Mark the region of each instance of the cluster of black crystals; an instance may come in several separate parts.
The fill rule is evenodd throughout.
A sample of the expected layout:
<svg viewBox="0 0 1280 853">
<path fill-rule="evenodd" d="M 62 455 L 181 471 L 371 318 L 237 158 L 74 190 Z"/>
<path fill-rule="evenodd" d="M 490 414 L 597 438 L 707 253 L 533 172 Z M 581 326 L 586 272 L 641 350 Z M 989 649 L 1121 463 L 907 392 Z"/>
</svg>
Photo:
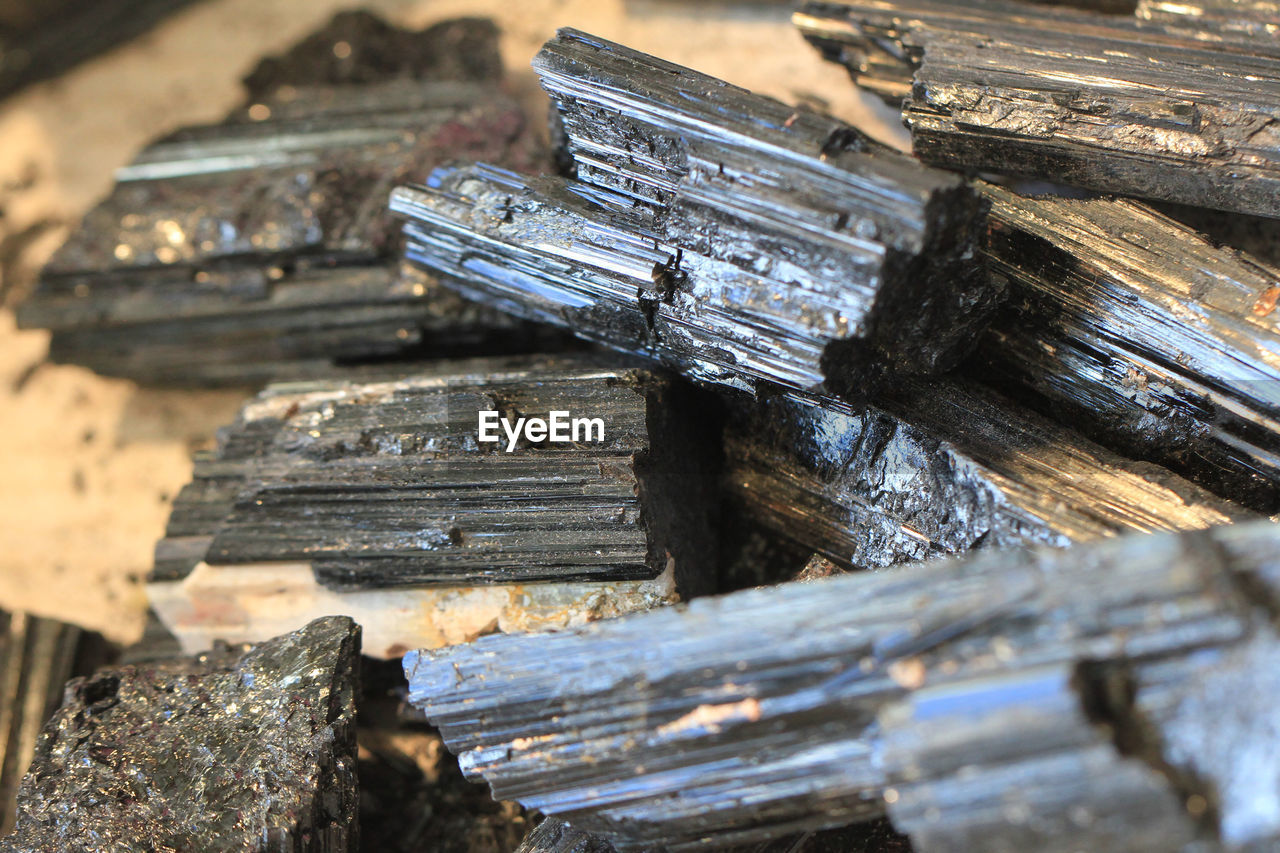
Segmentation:
<svg viewBox="0 0 1280 853">
<path fill-rule="evenodd" d="M 391 208 L 408 217 L 406 257 L 468 297 L 629 352 L 653 356 L 699 380 L 751 390 L 762 382 L 808 391 L 823 385 L 846 392 L 884 372 L 929 373 L 952 366 L 987 319 L 999 291 L 983 276 L 976 252 L 985 204 L 964 180 L 876 146 L 844 123 L 775 101 L 577 31 L 563 30 L 533 61 L 542 83 L 554 100 L 576 178 L 525 178 L 487 164 L 441 168 L 426 185 L 396 190 Z"/>
<path fill-rule="evenodd" d="M 350 13 L 248 77 L 249 101 L 223 124 L 181 131 L 145 150 L 46 270 L 22 322 L 54 329 L 52 356 L 152 383 L 274 382 L 246 403 L 177 497 L 147 585 L 155 612 L 189 653 L 219 638 L 253 641 L 193 658 L 146 657 L 73 685 L 40 744 L 20 805 L 14 849 L 79 849 L 86 837 L 169 848 L 348 850 L 356 845 L 354 627 L 325 613 L 359 617 L 369 655 L 404 660 L 412 705 L 363 724 L 359 815 L 377 848 L 583 853 L 704 848 L 738 851 L 1244 851 L 1280 844 L 1280 742 L 1275 726 L 1280 614 L 1280 442 L 1280 254 L 1266 244 L 1280 218 L 1279 65 L 1271 1 L 1030 3 L 877 0 L 807 4 L 794 18 L 805 36 L 885 99 L 902 101 L 916 156 L 890 150 L 849 126 L 575 30 L 561 30 L 533 61 L 552 108 L 557 173 L 500 87 L 494 28 L 457 20 L 414 34 Z M 512 422 L 557 412 L 601 421 L 600 438 L 480 437 L 482 411 Z M 744 578 L 791 581 L 743 592 Z"/>
<path fill-rule="evenodd" d="M 1275 665 L 1275 524 L 1277 485 L 1280 273 L 1266 260 L 1213 242 L 1185 225 L 1188 203 L 1231 211 L 1214 233 L 1233 233 L 1235 213 L 1277 217 L 1270 95 L 1241 83 L 1276 79 L 1274 50 L 1250 41 L 1247 4 L 1203 12 L 1222 31 L 1209 43 L 1192 44 L 1185 18 L 1146 3 L 1133 18 L 1050 5 L 890 3 L 809 5 L 796 19 L 808 36 L 888 97 L 902 97 L 921 160 L 1146 197 L 1165 206 L 978 181 L 958 183 L 837 124 L 573 30 L 563 30 L 533 61 L 554 104 L 566 175 L 528 179 L 486 164 L 451 164 L 391 198 L 406 219 L 406 258 L 470 299 L 657 361 L 719 391 L 727 406 L 722 483 L 732 515 L 755 523 L 742 553 L 771 554 L 759 531 L 815 556 L 791 583 L 555 633 L 496 636 L 407 656 L 411 693 L 474 778 L 487 780 L 496 796 L 551 815 L 525 843 L 532 850 L 678 849 L 751 845 L 886 815 L 923 850 L 1109 850 L 1248 849 L 1280 839 L 1275 805 L 1248 780 L 1280 781 L 1263 684 L 1250 671 Z M 1096 68 L 1145 93 L 1175 65 L 1221 54 L 1216 85 L 1189 106 L 1177 91 L 1138 96 Z M 873 575 L 835 575 L 974 550 L 1005 552 Z M 1211 710 L 1217 690 L 1236 697 L 1229 725 Z M 1169 53 L 1122 50 L 1122 37 Z M 944 93 L 967 111 L 943 116 Z"/>
</svg>

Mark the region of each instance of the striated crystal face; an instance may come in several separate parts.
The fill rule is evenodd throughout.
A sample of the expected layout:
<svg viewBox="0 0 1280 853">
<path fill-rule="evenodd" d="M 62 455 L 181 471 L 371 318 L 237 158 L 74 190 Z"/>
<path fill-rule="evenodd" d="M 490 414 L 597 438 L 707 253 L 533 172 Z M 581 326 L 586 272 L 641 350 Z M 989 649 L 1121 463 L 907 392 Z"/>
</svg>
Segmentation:
<svg viewBox="0 0 1280 853">
<path fill-rule="evenodd" d="M 1014 550 L 917 565 L 906 571 L 865 572 L 748 590 L 553 633 L 483 637 L 470 644 L 405 656 L 411 699 L 438 728 L 468 775 L 489 782 L 494 792 L 605 838 L 621 850 L 694 850 L 710 844 L 761 842 L 798 830 L 836 826 L 883 811 L 924 850 L 1178 850 L 1206 831 L 1243 844 L 1276 838 L 1276 750 L 1255 742 L 1275 738 L 1269 697 L 1278 650 L 1273 614 L 1237 594 L 1270 583 L 1280 528 L 1261 520 L 1188 533 L 1119 537 L 1065 549 Z"/>
<path fill-rule="evenodd" d="M 699 379 L 738 388 L 770 382 L 808 391 L 825 384 L 841 393 L 888 373 L 928 373 L 947 369 L 966 351 L 1001 295 L 979 268 L 975 249 L 984 221 L 984 202 L 963 179 L 878 146 L 838 120 L 784 104 L 579 31 L 564 29 L 540 51 L 533 64 L 555 106 L 575 179 L 525 177 L 485 164 L 441 167 L 424 185 L 397 189 L 391 208 L 406 216 L 407 258 L 468 297 L 623 350 L 654 356 Z"/>
<path fill-rule="evenodd" d="M 1280 509 L 1280 325 L 1271 296 L 1280 294 L 1280 273 L 1264 262 L 1220 246 L 1138 201 L 1106 198 L 1083 199 L 1023 195 L 1002 187 L 984 184 L 983 191 L 993 201 L 991 234 L 985 249 L 992 273 L 1008 283 L 1011 297 L 986 333 L 973 374 L 1130 456 L 1158 462 L 1208 488 L 1270 514 Z"/>
<path fill-rule="evenodd" d="M 172 581 L 185 577 L 198 564 L 309 563 L 320 582 L 335 589 L 552 581 L 652 580 L 671 568 L 682 582 L 709 579 L 714 561 L 715 419 L 706 417 L 691 389 L 656 371 L 641 369 L 612 354 L 442 361 L 412 368 L 371 368 L 336 379 L 273 385 L 245 406 L 238 421 L 225 430 L 216 455 L 197 464 L 195 481 L 177 498 L 166 541 L 161 543 L 153 580 Z M 544 435 L 498 434 L 486 442 L 484 414 L 508 425 L 543 420 Z M 596 425 L 574 436 L 573 420 Z"/>
<path fill-rule="evenodd" d="M 871 569 L 978 549 L 1022 547 L 1032 543 L 1062 546 L 1137 531 L 1192 529 L 1253 517 L 1251 513 L 1159 467 L 1127 459 L 969 380 L 909 380 L 878 394 L 864 407 L 777 395 L 738 406 L 725 431 L 726 487 L 736 506 L 771 531 L 847 566 Z"/>
<path fill-rule="evenodd" d="M 556 335 L 541 334 L 491 309 L 470 305 L 398 259 L 401 239 L 386 205 L 387 194 L 400 182 L 422 179 L 433 167 L 457 158 L 484 158 L 521 171 L 538 171 L 547 155 L 516 101 L 501 91 L 496 28 L 481 18 L 447 21 L 419 32 L 400 30 L 364 13 L 345 13 L 281 57 L 267 59 L 248 77 L 248 101 L 220 123 L 184 128 L 153 142 L 118 172 L 114 191 L 89 212 L 48 264 L 32 297 L 18 310 L 21 325 L 52 329 L 51 359 L 87 365 L 100 372 L 158 384 L 243 384 L 312 373 L 325 365 L 406 353 L 508 352 L 555 344 Z"/>
<path fill-rule="evenodd" d="M 1089 11 L 1058 4 L 983 0 L 962 4 L 933 0 L 853 3 L 811 2 L 795 14 L 795 23 L 826 57 L 845 64 L 856 80 L 901 105 L 917 157 L 933 165 L 1041 179 L 1098 191 L 1270 217 L 1280 217 L 1280 55 L 1273 2 L 1142 3 L 1137 17 Z"/>
</svg>

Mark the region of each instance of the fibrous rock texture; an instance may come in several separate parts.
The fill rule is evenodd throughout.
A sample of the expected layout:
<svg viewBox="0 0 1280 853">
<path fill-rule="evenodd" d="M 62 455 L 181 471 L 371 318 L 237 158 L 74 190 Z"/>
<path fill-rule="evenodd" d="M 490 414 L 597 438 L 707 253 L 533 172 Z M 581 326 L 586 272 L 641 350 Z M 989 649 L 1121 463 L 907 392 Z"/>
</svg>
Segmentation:
<svg viewBox="0 0 1280 853">
<path fill-rule="evenodd" d="M 380 369 L 370 376 L 273 385 L 247 404 L 236 423 L 224 431 L 217 453 L 199 460 L 196 478 L 176 500 L 167 538 L 158 546 L 155 580 L 177 579 L 201 560 L 215 564 L 310 561 L 320 581 L 340 589 L 433 583 L 652 579 L 671 567 L 692 579 L 711 546 L 712 465 L 698 440 L 710 430 L 696 417 L 695 392 L 672 378 L 607 357 L 488 359 Z M 552 412 L 572 413 L 555 433 L 509 435 L 521 419 L 549 421 Z M 493 413 L 491 429 L 481 428 L 480 415 Z"/>
<path fill-rule="evenodd" d="M 1011 296 L 986 338 L 976 372 L 1012 390 L 1028 389 L 1039 407 L 1127 454 L 1161 463 L 1224 495 L 1249 502 L 1268 514 L 1280 507 L 1280 269 L 1228 249 L 1216 247 L 1191 230 L 1135 201 L 1028 197 L 990 184 L 985 189 L 993 204 L 988 254 L 992 274 L 1007 284 Z"/>
<path fill-rule="evenodd" d="M 869 143 L 848 126 L 580 32 L 563 29 L 535 59 L 534 66 L 552 97 L 576 179 L 526 178 L 487 165 L 443 167 L 424 185 L 397 189 L 391 208 L 408 218 L 406 257 L 468 298 L 634 353 L 656 357 L 699 379 L 746 388 L 764 380 L 806 390 L 825 384 L 843 392 L 887 373 L 928 373 L 951 366 L 971 345 L 999 297 L 979 268 L 974 248 L 983 222 L 983 202 L 965 181 Z"/>
<path fill-rule="evenodd" d="M 516 799 L 630 851 L 655 846 L 677 849 L 769 840 L 802 829 L 836 826 L 885 810 L 920 850 L 1262 850 L 1280 840 L 1280 812 L 1272 795 L 1280 778 L 1274 737 L 1276 554 L 1280 527 L 1260 521 L 1176 534 L 1122 537 L 1063 550 L 1014 551 L 740 592 L 558 633 L 485 637 L 472 644 L 406 656 L 411 698 L 440 730 L 467 774 L 488 781 L 496 797 Z"/>
<path fill-rule="evenodd" d="M 499 91 L 496 31 L 488 21 L 446 22 L 419 33 L 397 31 L 364 14 L 347 14 L 287 56 L 265 64 L 250 76 L 252 99 L 219 124 L 185 128 L 154 142 L 118 172 L 115 190 L 89 213 L 44 270 L 36 290 L 18 312 L 21 325 L 52 329 L 51 359 L 84 364 L 102 373 L 162 384 L 244 383 L 317 372 L 334 363 L 415 352 L 512 351 L 550 341 L 500 313 L 473 306 L 398 261 L 399 238 L 384 205 L 390 188 L 455 157 L 483 158 L 525 171 L 540 166 L 544 157 L 516 103 Z M 328 46 L 328 58 L 317 58 L 315 39 Z M 345 47 L 347 59 L 336 59 L 337 44 Z"/>
<path fill-rule="evenodd" d="M 973 383 L 951 380 L 901 383 L 864 406 L 778 395 L 738 403 L 727 420 L 724 485 L 737 507 L 765 527 L 847 567 L 874 568 L 984 548 L 1007 548 L 1035 544 L 1062 546 L 1126 533 L 1199 528 L 1251 517 L 1251 513 L 1158 466 L 1125 459 L 1070 430 Z"/>
<path fill-rule="evenodd" d="M 701 396 L 677 380 L 610 355 L 449 361 L 353 371 L 344 378 L 272 385 L 244 407 L 238 420 L 223 431 L 217 450 L 197 457 L 194 479 L 177 495 L 164 540 L 159 543 L 149 589 L 154 608 L 189 650 L 215 638 L 260 639 L 325 613 L 341 612 L 368 624 L 367 648 L 372 656 L 400 656 L 410 648 L 464 642 L 488 631 L 564 627 L 666 603 L 711 588 L 716 571 L 718 429 Z M 520 429 L 520 420 L 545 422 L 541 436 Z M 482 434 L 481 413 L 494 421 Z"/>
<path fill-rule="evenodd" d="M 63 704 L 45 729 L 20 794 L 16 834 L 0 842 L 3 850 L 97 851 L 111 849 L 293 851 L 339 852 L 358 849 L 354 696 L 359 680 L 359 628 L 348 619 L 333 616 L 252 648 L 223 646 L 199 656 L 101 670 L 93 676 L 69 682 Z"/>
<path fill-rule="evenodd" d="M 1063 7 L 998 0 L 961 4 L 935 0 L 871 1 L 807 4 L 794 18 L 804 33 L 830 58 L 842 61 L 859 81 L 884 94 L 903 98 L 903 114 L 912 134 L 914 152 L 926 163 L 1053 180 L 1096 190 L 1280 218 L 1280 52 L 1273 37 L 1204 41 L 1125 17 L 1104 15 Z"/>
</svg>

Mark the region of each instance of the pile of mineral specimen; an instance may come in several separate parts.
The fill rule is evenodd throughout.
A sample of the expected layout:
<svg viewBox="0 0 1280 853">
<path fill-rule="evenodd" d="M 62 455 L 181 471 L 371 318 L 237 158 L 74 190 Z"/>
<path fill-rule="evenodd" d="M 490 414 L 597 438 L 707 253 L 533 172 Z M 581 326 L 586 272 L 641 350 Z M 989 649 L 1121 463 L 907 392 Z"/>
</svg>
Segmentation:
<svg viewBox="0 0 1280 853">
<path fill-rule="evenodd" d="M 715 849 L 745 853 L 1252 851 L 1280 847 L 1280 561 L 1280 356 L 1280 50 L 1271 0 L 1081 0 L 809 2 L 793 17 L 803 35 L 874 93 L 902 105 L 915 153 L 892 151 L 850 126 L 573 29 L 560 30 L 532 63 L 553 105 L 549 157 L 501 89 L 493 26 L 455 20 L 415 34 L 351 13 L 249 75 L 250 101 L 221 125 L 180 131 L 145 150 L 47 268 L 22 320 L 54 329 L 52 356 L 142 380 L 191 384 L 274 380 L 242 406 L 176 499 L 148 581 L 155 633 L 196 658 L 154 643 L 71 688 L 36 749 L 10 849 L 349 849 L 364 826 L 370 849 L 558 853 Z M 350 714 L 358 636 L 371 660 L 357 754 Z"/>
<path fill-rule="evenodd" d="M 19 309 L 20 325 L 52 329 L 51 359 L 88 366 L 102 373 L 158 384 L 241 384 L 315 372 L 337 362 L 412 352 L 502 351 L 529 347 L 538 334 L 503 315 L 466 303 L 397 260 L 398 233 L 385 208 L 389 189 L 457 156 L 484 158 L 518 170 L 537 169 L 545 158 L 516 103 L 500 91 L 496 28 L 486 20 L 452 20 L 417 33 L 400 32 L 363 13 L 344 14 L 284 56 L 266 61 L 247 78 L 249 100 L 219 124 L 182 129 L 155 141 L 118 172 L 116 188 L 85 219 L 44 270 L 34 293 Z"/>
<path fill-rule="evenodd" d="M 984 201 L 965 181 L 870 143 L 851 127 L 576 31 L 564 30 L 535 58 L 535 67 L 557 106 L 576 178 L 526 178 L 486 164 L 441 168 L 426 185 L 396 190 L 391 207 L 408 217 L 406 257 L 465 296 L 525 318 L 565 326 L 579 335 L 628 352 L 649 355 L 704 381 L 751 389 L 764 382 L 807 391 L 823 385 L 844 393 L 882 374 L 928 373 L 947 368 L 969 349 L 999 295 L 977 263 L 976 244 L 984 219 Z"/>
<path fill-rule="evenodd" d="M 725 404 L 722 541 L 731 563 L 813 553 L 808 565 L 753 573 L 802 581 L 554 632 L 495 636 L 406 656 L 412 694 L 473 778 L 487 780 L 495 796 L 550 815 L 526 841 L 526 850 L 598 851 L 763 845 L 884 815 L 921 850 L 1098 850 L 1261 849 L 1280 841 L 1275 801 L 1253 791 L 1280 785 L 1280 743 L 1267 705 L 1276 657 L 1276 524 L 1257 515 L 1280 510 L 1279 272 L 1267 261 L 1216 243 L 1144 202 L 1053 192 L 1062 183 L 1152 198 L 1183 222 L 1196 220 L 1190 205 L 1222 208 L 1216 233 L 1245 233 L 1259 217 L 1275 216 L 1274 47 L 1249 41 L 1249 5 L 1202 10 L 1221 32 L 1196 43 L 1178 12 L 1145 3 L 1136 15 L 991 0 L 974 6 L 921 2 L 810 5 L 796 17 L 804 33 L 888 99 L 899 96 L 924 161 L 1046 182 L 958 181 L 839 125 L 577 31 L 562 30 L 533 62 L 554 103 L 564 176 L 527 178 L 487 164 L 451 164 L 391 197 L 406 221 L 406 258 L 467 298 L 663 364 L 716 391 Z M 860 573 L 972 550 L 1004 552 Z M 720 584 L 754 574 L 732 564 Z"/>
</svg>

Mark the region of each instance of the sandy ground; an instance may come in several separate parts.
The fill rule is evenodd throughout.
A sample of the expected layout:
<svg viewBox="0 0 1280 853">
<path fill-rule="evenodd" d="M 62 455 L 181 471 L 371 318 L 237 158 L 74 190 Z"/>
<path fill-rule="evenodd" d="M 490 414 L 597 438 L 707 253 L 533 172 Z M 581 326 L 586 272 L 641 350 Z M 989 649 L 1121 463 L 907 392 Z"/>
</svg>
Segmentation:
<svg viewBox="0 0 1280 853">
<path fill-rule="evenodd" d="M 0 314 L 0 608 L 23 609 L 81 624 L 125 643 L 141 633 L 146 601 L 139 581 L 149 569 L 153 543 L 161 534 L 172 498 L 190 475 L 190 450 L 210 443 L 217 426 L 230 420 L 249 389 L 212 392 L 160 391 L 95 376 L 84 369 L 44 364 L 47 334 L 16 331 L 10 308 L 40 264 L 90 205 L 110 189 L 113 172 L 154 136 L 183 125 L 217 120 L 241 98 L 239 80 L 262 54 L 282 50 L 352 3 L 327 0 L 203 0 L 136 41 L 74 70 L 62 79 L 33 87 L 0 105 L 0 246 L 25 245 L 16 263 L 0 266 L 0 286 L 10 293 Z M 785 3 L 735 4 L 605 0 L 382 0 L 365 5 L 399 23 L 420 26 L 457 15 L 486 15 L 500 22 L 510 85 L 540 117 L 546 105 L 527 63 L 558 25 L 587 30 L 788 101 L 818 101 L 879 137 L 902 144 L 904 136 L 891 111 L 859 94 L 842 71 L 822 61 L 789 26 Z"/>
</svg>

